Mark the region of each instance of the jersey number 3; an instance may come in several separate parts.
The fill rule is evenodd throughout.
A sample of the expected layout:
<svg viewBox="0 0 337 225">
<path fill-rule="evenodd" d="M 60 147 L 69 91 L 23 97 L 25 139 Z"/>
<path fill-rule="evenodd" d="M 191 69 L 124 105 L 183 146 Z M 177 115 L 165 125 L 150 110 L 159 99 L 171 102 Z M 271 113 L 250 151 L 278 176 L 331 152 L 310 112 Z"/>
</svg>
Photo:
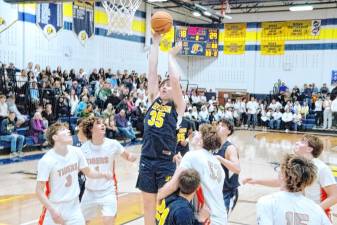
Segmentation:
<svg viewBox="0 0 337 225">
<path fill-rule="evenodd" d="M 165 114 L 164 112 L 152 110 L 150 113 L 151 118 L 148 121 L 148 125 L 150 126 L 154 126 L 158 128 L 161 128 L 163 126 Z"/>
</svg>

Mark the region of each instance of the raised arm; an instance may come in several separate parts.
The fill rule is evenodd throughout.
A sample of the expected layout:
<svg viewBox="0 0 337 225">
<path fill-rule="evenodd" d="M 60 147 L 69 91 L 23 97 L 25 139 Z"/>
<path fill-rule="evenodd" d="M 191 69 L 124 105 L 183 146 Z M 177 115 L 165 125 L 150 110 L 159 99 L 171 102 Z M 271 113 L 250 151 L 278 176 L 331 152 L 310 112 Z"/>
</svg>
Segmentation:
<svg viewBox="0 0 337 225">
<path fill-rule="evenodd" d="M 178 54 L 182 47 L 182 43 L 178 43 L 169 53 L 168 60 L 168 69 L 169 75 L 170 85 L 172 89 L 172 94 L 173 100 L 177 107 L 177 112 L 179 116 L 183 116 L 184 113 L 186 108 L 186 104 L 184 100 L 180 83 L 180 73 L 178 65 L 176 61 L 176 55 Z"/>
<path fill-rule="evenodd" d="M 148 66 L 148 98 L 150 105 L 154 100 L 159 92 L 158 75 L 157 70 L 158 64 L 159 44 L 161 39 L 161 35 L 156 33 L 153 34 L 152 42 L 153 42 L 150 50 Z"/>
</svg>

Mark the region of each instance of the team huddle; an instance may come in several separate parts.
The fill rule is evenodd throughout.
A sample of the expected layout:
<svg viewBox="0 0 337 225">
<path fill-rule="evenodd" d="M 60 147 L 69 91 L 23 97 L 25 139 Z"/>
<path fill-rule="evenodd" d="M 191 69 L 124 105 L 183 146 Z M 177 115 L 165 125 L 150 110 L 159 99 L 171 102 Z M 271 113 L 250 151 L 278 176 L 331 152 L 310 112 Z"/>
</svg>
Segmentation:
<svg viewBox="0 0 337 225">
<path fill-rule="evenodd" d="M 182 119 L 186 107 L 180 84 L 180 79 L 176 56 L 181 49 L 181 44 L 176 45 L 168 54 L 168 68 L 169 78 L 159 83 L 157 72 L 160 35 L 154 33 L 149 57 L 148 94 L 150 104 L 144 120 L 144 134 L 139 166 L 139 171 L 136 187 L 142 192 L 144 213 L 144 224 L 149 225 L 193 225 L 198 224 L 227 225 L 229 215 L 237 203 L 240 171 L 239 151 L 227 138 L 235 132 L 232 123 L 224 119 L 217 124 L 201 124 L 198 131 L 193 131 L 187 120 Z M 52 147 L 38 163 L 38 169 L 36 193 L 44 208 L 38 224 L 54 224 L 77 225 L 87 224 L 100 213 L 104 225 L 114 224 L 117 212 L 117 184 L 114 171 L 115 160 L 118 155 L 130 162 L 136 161 L 137 157 L 126 150 L 118 141 L 105 138 L 105 126 L 101 118 L 89 117 L 80 122 L 79 139 L 82 147 L 71 146 L 73 141 L 66 124 L 56 123 L 50 126 L 46 133 L 46 138 Z M 281 191 L 271 195 L 262 197 L 257 204 L 257 224 L 262 225 L 286 225 L 291 224 L 324 225 L 331 224 L 329 208 L 337 203 L 337 186 L 329 167 L 318 159 L 323 150 L 322 140 L 314 136 L 306 135 L 296 145 L 294 154 L 287 154 L 281 164 L 279 178 L 260 180 L 249 178 L 244 179 L 244 184 L 257 184 L 280 187 Z M 80 171 L 86 176 L 84 192 L 80 192 L 78 177 Z"/>
</svg>

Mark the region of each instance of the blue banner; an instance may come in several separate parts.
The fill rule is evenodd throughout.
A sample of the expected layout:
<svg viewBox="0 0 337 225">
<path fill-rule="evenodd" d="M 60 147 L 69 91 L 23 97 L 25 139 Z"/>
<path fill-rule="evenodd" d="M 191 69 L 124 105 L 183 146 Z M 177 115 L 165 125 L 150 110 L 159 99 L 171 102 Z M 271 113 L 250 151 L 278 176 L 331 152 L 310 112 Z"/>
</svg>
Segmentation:
<svg viewBox="0 0 337 225">
<path fill-rule="evenodd" d="M 331 85 L 333 85 L 337 84 L 337 70 L 332 70 L 331 79 Z"/>
<path fill-rule="evenodd" d="M 44 34 L 48 39 L 53 37 L 56 36 L 57 32 L 63 28 L 63 7 L 62 3 L 40 3 L 42 4 L 37 4 L 36 9 L 36 24 L 40 27 Z"/>
<path fill-rule="evenodd" d="M 94 9 L 95 1 L 87 1 L 75 0 L 73 3 L 73 29 L 76 34 L 83 45 L 90 37 L 94 36 Z"/>
</svg>

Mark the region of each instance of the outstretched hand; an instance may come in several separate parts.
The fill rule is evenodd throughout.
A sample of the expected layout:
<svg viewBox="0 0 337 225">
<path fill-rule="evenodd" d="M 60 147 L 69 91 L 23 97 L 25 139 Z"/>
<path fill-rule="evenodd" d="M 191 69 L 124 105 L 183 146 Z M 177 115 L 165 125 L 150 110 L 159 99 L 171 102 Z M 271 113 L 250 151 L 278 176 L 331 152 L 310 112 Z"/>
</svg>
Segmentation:
<svg viewBox="0 0 337 225">
<path fill-rule="evenodd" d="M 161 40 L 162 36 L 161 34 L 155 32 L 153 33 L 152 34 L 153 38 L 152 36 L 153 42 L 154 43 L 159 44 Z"/>
<path fill-rule="evenodd" d="M 182 47 L 182 42 L 178 42 L 169 52 L 169 54 L 173 55 L 174 57 L 176 55 L 181 51 Z"/>
</svg>

